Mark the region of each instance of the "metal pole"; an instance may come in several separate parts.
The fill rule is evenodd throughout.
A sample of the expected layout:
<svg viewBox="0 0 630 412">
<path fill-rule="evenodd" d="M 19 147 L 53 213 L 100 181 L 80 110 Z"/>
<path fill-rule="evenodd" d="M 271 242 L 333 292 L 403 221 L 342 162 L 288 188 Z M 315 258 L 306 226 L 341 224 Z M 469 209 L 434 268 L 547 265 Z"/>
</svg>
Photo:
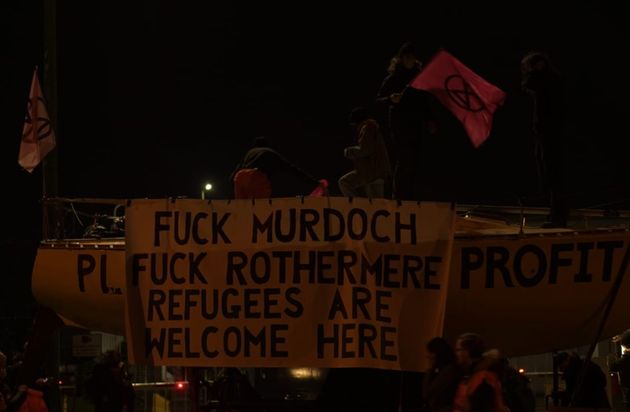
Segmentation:
<svg viewBox="0 0 630 412">
<path fill-rule="evenodd" d="M 55 130 L 57 123 L 57 59 L 56 0 L 43 0 L 43 48 L 44 52 L 43 77 L 43 86 L 46 105 L 53 130 Z M 58 165 L 57 148 L 54 149 L 43 159 L 42 172 L 42 198 L 55 197 L 58 193 Z M 61 342 L 61 335 L 59 330 L 55 330 L 50 343 L 50 355 L 46 367 L 47 372 L 56 377 L 59 373 Z M 47 237 L 59 238 L 58 228 L 59 218 L 56 206 L 51 215 L 47 209 L 47 202 L 42 203 L 43 234 Z M 49 392 L 49 403 L 51 412 L 57 412 L 62 408 L 60 392 L 56 384 Z M 52 234 L 48 232 L 51 218 L 54 224 Z M 57 147 L 59 143 L 59 136 L 55 134 Z"/>
<path fill-rule="evenodd" d="M 46 100 L 46 105 L 53 129 L 56 129 L 57 123 L 57 105 L 58 101 L 57 84 L 57 47 L 56 24 L 56 4 L 55 0 L 44 0 L 44 54 L 43 87 Z M 55 149 L 47 155 L 43 162 L 44 176 L 43 185 L 43 196 L 56 196 L 58 193 L 58 162 L 57 149 Z M 57 146 L 59 146 L 59 136 L 56 134 Z"/>
<path fill-rule="evenodd" d="M 552 396 L 553 406 L 559 406 L 559 374 L 558 361 L 557 356 L 558 358 L 558 352 L 554 349 L 552 353 L 553 367 L 553 381 Z"/>
<path fill-rule="evenodd" d="M 43 0 L 44 13 L 43 46 L 44 53 L 43 60 L 42 80 L 44 93 L 46 100 L 46 105 L 53 130 L 56 130 L 57 122 L 57 104 L 58 100 L 57 87 L 57 47 L 56 24 L 56 4 L 55 0 Z M 58 195 L 58 157 L 59 135 L 55 133 L 56 141 L 56 147 L 44 158 L 42 166 L 42 198 L 54 197 Z M 52 216 L 48 213 L 45 201 L 42 206 L 43 210 L 43 232 L 44 238 L 48 238 L 51 234 L 49 232 L 50 218 L 51 216 L 55 224 L 55 228 L 52 235 L 57 238 L 57 213 L 52 213 Z"/>
</svg>

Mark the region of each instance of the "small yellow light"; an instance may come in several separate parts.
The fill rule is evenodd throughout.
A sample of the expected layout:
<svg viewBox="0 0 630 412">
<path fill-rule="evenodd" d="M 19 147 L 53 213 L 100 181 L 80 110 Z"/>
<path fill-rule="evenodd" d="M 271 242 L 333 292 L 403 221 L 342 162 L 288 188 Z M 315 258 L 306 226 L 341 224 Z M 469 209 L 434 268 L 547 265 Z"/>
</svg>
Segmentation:
<svg viewBox="0 0 630 412">
<path fill-rule="evenodd" d="M 293 377 L 293 378 L 300 379 L 309 379 L 318 378 L 320 375 L 320 370 L 315 368 L 295 368 L 290 370 L 290 372 Z"/>
</svg>

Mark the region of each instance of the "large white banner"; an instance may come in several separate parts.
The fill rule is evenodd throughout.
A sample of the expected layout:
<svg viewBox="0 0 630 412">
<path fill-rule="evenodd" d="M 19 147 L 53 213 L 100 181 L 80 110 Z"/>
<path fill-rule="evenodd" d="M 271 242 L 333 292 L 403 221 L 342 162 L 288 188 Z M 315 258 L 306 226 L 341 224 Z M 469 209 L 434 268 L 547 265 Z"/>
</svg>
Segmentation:
<svg viewBox="0 0 630 412">
<path fill-rule="evenodd" d="M 302 366 L 325 367 L 370 367 L 407 370 L 422 370 L 426 367 L 424 347 L 428 340 L 442 334 L 455 213 L 451 204 L 336 198 L 297 198 L 256 201 L 133 200 L 127 209 L 127 242 L 126 327 L 131 362 L 158 365 L 268 367 Z"/>
</svg>

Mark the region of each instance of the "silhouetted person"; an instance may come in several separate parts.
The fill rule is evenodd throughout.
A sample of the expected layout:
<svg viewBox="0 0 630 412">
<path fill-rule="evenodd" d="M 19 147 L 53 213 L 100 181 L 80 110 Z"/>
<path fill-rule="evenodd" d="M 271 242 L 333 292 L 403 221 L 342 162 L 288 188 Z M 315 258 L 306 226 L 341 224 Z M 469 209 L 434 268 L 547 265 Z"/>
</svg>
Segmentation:
<svg viewBox="0 0 630 412">
<path fill-rule="evenodd" d="M 528 377 L 518 371 L 510 365 L 508 359 L 502 358 L 498 366 L 499 374 L 502 384 L 505 403 L 511 412 L 535 412 L 536 408 L 536 397 L 531 387 L 531 383 Z"/>
<path fill-rule="evenodd" d="M 504 402 L 500 378 L 495 371 L 499 361 L 498 357 L 488 355 L 483 341 L 479 335 L 471 333 L 467 333 L 459 336 L 456 343 L 455 350 L 457 361 L 463 375 L 457 388 L 453 410 L 455 412 L 506 412 L 507 408 Z"/>
<path fill-rule="evenodd" d="M 18 386 L 18 379 L 17 381 L 19 370 L 23 363 L 23 356 L 24 356 L 23 352 L 14 352 L 12 358 L 11 363 L 7 366 L 5 382 L 10 388 L 14 388 Z M 26 343 L 24 346 L 26 347 Z"/>
<path fill-rule="evenodd" d="M 238 368 L 224 368 L 216 380 L 213 386 L 213 398 L 219 401 L 228 403 L 231 402 L 255 402 L 261 398 L 251 385 L 245 375 L 240 372 Z M 238 408 L 239 411 L 246 412 L 255 410 L 255 408 Z"/>
<path fill-rule="evenodd" d="M 424 412 L 451 412 L 459 377 L 454 351 L 445 339 L 437 337 L 430 340 L 426 347 L 429 359 L 430 366 L 423 378 L 422 397 L 425 404 Z"/>
<path fill-rule="evenodd" d="M 565 380 L 566 390 L 565 396 L 561 400 L 562 406 L 570 406 L 584 408 L 609 408 L 610 406 L 606 391 L 606 376 L 598 365 L 590 361 L 586 365 L 586 369 L 584 378 L 579 386 L 580 375 L 586 362 L 576 354 L 569 354 L 565 352 L 560 352 L 557 358 L 559 370 L 563 372 L 563 379 Z"/>
<path fill-rule="evenodd" d="M 273 196 L 274 190 L 274 178 L 279 171 L 287 171 L 291 174 L 297 177 L 308 185 L 313 189 L 320 185 L 319 181 L 301 169 L 291 163 L 275 150 L 271 148 L 264 137 L 257 137 L 252 148 L 248 150 L 242 160 L 231 175 L 230 179 L 234 186 L 234 195 L 235 199 L 269 198 Z"/>
<path fill-rule="evenodd" d="M 365 108 L 360 107 L 353 109 L 350 118 L 350 125 L 355 129 L 357 145 L 345 148 L 344 156 L 354 162 L 354 169 L 340 178 L 338 183 L 342 194 L 349 197 L 364 196 L 379 198 L 384 197 L 384 189 L 386 181 L 390 176 L 390 169 L 387 151 L 378 123 L 369 116 Z"/>
<path fill-rule="evenodd" d="M 7 375 L 7 357 L 0 350 L 0 412 L 5 412 L 7 409 L 7 405 L 11 395 L 10 388 L 6 384 L 5 380 Z"/>
<path fill-rule="evenodd" d="M 565 104 L 563 98 L 563 87 L 562 80 L 559 74 L 553 67 L 548 57 L 541 53 L 530 53 L 521 60 L 522 80 L 522 88 L 533 98 L 533 115 L 532 126 L 536 141 L 535 153 L 539 176 L 543 191 L 549 198 L 550 204 L 550 212 L 549 221 L 544 224 L 545 227 L 566 227 L 568 219 L 569 210 L 568 201 L 564 185 L 564 158 L 563 153 L 565 149 L 564 122 L 564 116 Z"/>
<path fill-rule="evenodd" d="M 49 412 L 45 400 L 45 391 L 50 387 L 50 379 L 46 378 L 38 378 L 29 385 L 23 384 L 16 384 L 16 380 L 11 378 L 11 373 L 14 377 L 16 369 L 20 367 L 21 363 L 16 353 L 12 359 L 15 363 L 9 366 L 7 364 L 6 356 L 0 352 L 0 412 L 20 412 L 24 411 L 33 412 Z"/>
<path fill-rule="evenodd" d="M 418 59 L 415 47 L 412 43 L 407 42 L 402 45 L 397 53 L 391 60 L 388 69 L 388 74 L 384 80 L 378 92 L 376 101 L 380 111 L 380 123 L 384 125 L 384 131 L 387 140 L 391 138 L 391 133 L 395 133 L 396 125 L 399 119 L 396 116 L 396 109 L 401 100 L 403 92 L 408 85 L 418 74 L 422 68 L 422 64 Z"/>
<path fill-rule="evenodd" d="M 133 412 L 135 408 L 135 393 L 130 380 L 126 372 L 125 366 L 119 353 L 115 351 L 109 351 L 104 354 L 103 360 L 95 365 L 86 386 L 87 393 L 95 405 L 95 412 Z"/>
<path fill-rule="evenodd" d="M 382 126 L 389 155 L 395 165 L 394 176 L 394 197 L 408 199 L 413 198 L 414 164 L 417 160 L 418 149 L 416 140 L 417 136 L 408 118 L 409 104 L 403 101 L 403 95 L 408 85 L 420 72 L 422 65 L 417 56 L 417 52 L 413 43 L 407 42 L 402 45 L 397 53 L 391 60 L 388 70 L 388 74 L 378 91 L 376 100 L 380 115 L 378 116 L 379 122 Z M 421 112 L 417 112 L 415 117 L 421 116 Z"/>
<path fill-rule="evenodd" d="M 623 402 L 627 412 L 630 412 L 630 330 L 624 333 L 621 338 L 622 354 L 620 358 L 610 363 L 610 371 L 618 373 L 620 386 L 621 386 Z"/>
</svg>

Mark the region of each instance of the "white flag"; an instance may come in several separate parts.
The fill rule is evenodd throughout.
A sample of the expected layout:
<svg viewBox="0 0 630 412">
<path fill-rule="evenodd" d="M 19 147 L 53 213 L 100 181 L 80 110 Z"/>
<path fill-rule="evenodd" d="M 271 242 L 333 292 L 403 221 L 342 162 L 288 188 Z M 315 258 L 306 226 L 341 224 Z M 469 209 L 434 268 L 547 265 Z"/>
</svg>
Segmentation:
<svg viewBox="0 0 630 412">
<path fill-rule="evenodd" d="M 39 82 L 36 68 L 33 75 L 21 141 L 18 162 L 26 171 L 31 172 L 56 145 L 55 135 L 47 111 Z"/>
</svg>

